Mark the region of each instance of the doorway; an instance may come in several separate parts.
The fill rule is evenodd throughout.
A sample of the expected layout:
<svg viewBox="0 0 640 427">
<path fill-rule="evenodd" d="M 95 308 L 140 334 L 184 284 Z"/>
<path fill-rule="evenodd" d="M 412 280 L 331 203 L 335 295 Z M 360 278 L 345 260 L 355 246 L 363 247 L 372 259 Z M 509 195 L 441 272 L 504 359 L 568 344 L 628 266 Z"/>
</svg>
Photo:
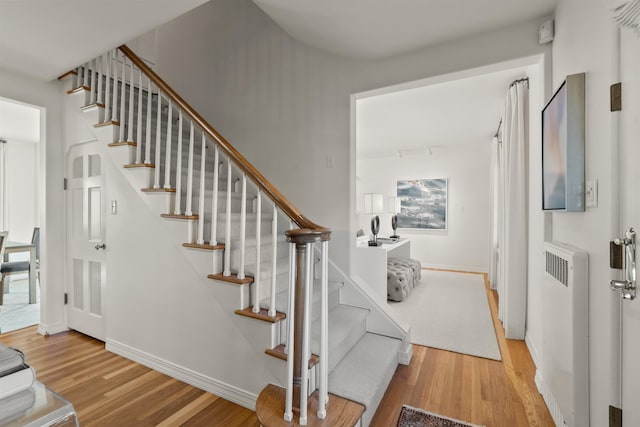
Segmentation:
<svg viewBox="0 0 640 427">
<path fill-rule="evenodd" d="M 0 307 L 0 334 L 40 323 L 39 256 L 31 256 L 40 253 L 39 249 L 30 252 L 29 245 L 39 246 L 39 237 L 33 243 L 34 229 L 40 232 L 41 184 L 41 130 L 42 111 L 39 107 L 0 97 L 0 230 L 9 232 L 8 238 L 10 245 L 0 261 L 9 262 L 17 262 L 28 261 L 34 264 L 35 268 L 31 287 L 29 273 L 20 271 L 4 276 L 3 303 Z"/>
</svg>

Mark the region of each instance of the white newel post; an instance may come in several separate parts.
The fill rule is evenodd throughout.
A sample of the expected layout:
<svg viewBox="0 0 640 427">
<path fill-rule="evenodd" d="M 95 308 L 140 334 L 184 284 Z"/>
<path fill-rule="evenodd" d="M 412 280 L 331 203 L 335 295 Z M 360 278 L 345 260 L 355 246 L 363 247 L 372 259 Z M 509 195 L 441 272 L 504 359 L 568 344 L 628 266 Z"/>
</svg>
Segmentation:
<svg viewBox="0 0 640 427">
<path fill-rule="evenodd" d="M 310 330 L 309 323 L 310 301 L 310 294 L 312 275 L 312 255 L 313 245 L 307 242 L 306 247 L 305 270 L 304 299 L 304 311 L 303 322 L 302 345 L 301 383 L 300 388 L 300 425 L 307 425 L 308 409 L 309 381 L 309 371 L 307 362 L 310 356 L 309 337 Z"/>
</svg>

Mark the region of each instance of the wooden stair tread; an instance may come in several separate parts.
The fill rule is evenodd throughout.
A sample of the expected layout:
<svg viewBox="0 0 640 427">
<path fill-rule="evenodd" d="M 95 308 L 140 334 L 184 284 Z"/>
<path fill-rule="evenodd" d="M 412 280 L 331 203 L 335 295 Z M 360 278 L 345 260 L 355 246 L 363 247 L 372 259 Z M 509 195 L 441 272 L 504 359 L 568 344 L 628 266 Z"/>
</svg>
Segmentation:
<svg viewBox="0 0 640 427">
<path fill-rule="evenodd" d="M 162 219 L 163 218 L 171 219 L 190 220 L 196 220 L 199 218 L 198 215 L 194 215 L 176 214 L 161 214 Z"/>
<path fill-rule="evenodd" d="M 286 361 L 288 357 L 284 350 L 285 348 L 284 344 L 280 344 L 272 349 L 266 349 L 265 354 L 275 357 L 282 360 Z M 310 369 L 314 366 L 318 364 L 319 360 L 319 356 L 312 354 L 310 358 L 309 357 L 308 368 Z"/>
<path fill-rule="evenodd" d="M 225 245 L 223 244 L 211 245 L 207 242 L 206 242 L 202 244 L 192 243 L 183 243 L 183 247 L 191 248 L 195 249 L 214 250 L 219 250 L 224 249 Z"/>
<path fill-rule="evenodd" d="M 75 88 L 73 88 L 67 91 L 67 94 L 71 94 L 78 93 L 84 91 L 90 91 L 90 88 L 87 86 L 83 85 Z"/>
<path fill-rule="evenodd" d="M 129 146 L 133 146 L 133 147 L 137 146 L 137 143 L 136 142 L 124 141 L 118 141 L 120 142 L 115 142 L 108 144 L 108 147 L 112 147 Z"/>
<path fill-rule="evenodd" d="M 327 416 L 322 420 L 317 418 L 318 398 L 318 391 L 316 390 L 309 398 L 307 427 L 335 427 L 352 427 L 357 425 L 365 409 L 363 405 L 329 393 L 329 401 L 326 406 Z M 288 427 L 299 426 L 299 419 L 298 415 L 294 413 L 294 419 L 290 422 L 286 422 L 283 418 L 284 412 L 286 389 L 269 383 L 261 392 L 256 402 L 256 414 L 261 425 L 265 427 L 275 427 L 284 426 Z"/>
<path fill-rule="evenodd" d="M 147 193 L 175 193 L 177 189 L 173 188 L 144 188 L 140 190 Z M 153 165 L 154 167 L 155 169 L 155 165 Z"/>
<path fill-rule="evenodd" d="M 88 110 L 96 108 L 105 108 L 105 104 L 104 103 L 100 103 L 96 102 L 95 103 L 89 104 L 82 107 L 81 106 L 81 110 Z"/>
<path fill-rule="evenodd" d="M 58 77 L 58 80 L 62 80 L 66 79 L 66 78 L 71 76 L 75 76 L 78 74 L 77 71 L 73 70 L 70 70 Z"/>
<path fill-rule="evenodd" d="M 286 314 L 281 312 L 276 312 L 274 317 L 268 316 L 268 310 L 264 309 L 260 309 L 259 313 L 254 313 L 251 306 L 244 309 L 235 310 L 235 314 L 252 318 L 264 321 L 271 323 L 275 323 L 286 318 Z"/>
<path fill-rule="evenodd" d="M 232 274 L 229 276 L 225 276 L 221 273 L 216 274 L 209 274 L 208 277 L 210 279 L 217 280 L 240 285 L 252 283 L 254 278 L 246 275 L 244 279 L 239 279 L 236 274 Z"/>
<path fill-rule="evenodd" d="M 155 164 L 145 163 L 140 163 L 138 164 L 130 164 L 124 165 L 124 168 L 130 169 L 143 168 L 148 168 L 153 169 L 155 168 Z"/>
<path fill-rule="evenodd" d="M 110 121 L 106 121 L 101 123 L 94 124 L 95 129 L 96 128 L 112 125 L 116 126 L 120 126 L 120 122 L 119 121 L 111 120 Z"/>
</svg>

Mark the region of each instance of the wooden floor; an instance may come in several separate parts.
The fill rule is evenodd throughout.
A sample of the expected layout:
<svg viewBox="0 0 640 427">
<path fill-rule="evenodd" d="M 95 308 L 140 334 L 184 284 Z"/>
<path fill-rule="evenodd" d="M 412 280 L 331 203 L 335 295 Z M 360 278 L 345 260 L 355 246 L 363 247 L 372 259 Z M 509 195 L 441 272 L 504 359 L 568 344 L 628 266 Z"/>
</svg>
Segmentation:
<svg viewBox="0 0 640 427">
<path fill-rule="evenodd" d="M 372 427 L 395 426 L 403 403 L 412 406 L 460 420 L 489 427 L 555 426 L 534 381 L 535 367 L 524 341 L 506 340 L 502 326 L 497 317 L 498 296 L 496 292 L 489 289 L 487 275 L 484 276 L 487 294 L 502 357 L 502 362 L 415 345 L 410 366 L 399 366 L 371 424 Z"/>
<path fill-rule="evenodd" d="M 259 426 L 256 415 L 251 411 L 106 351 L 103 343 L 72 331 L 45 337 L 38 335 L 36 326 L 0 335 L 0 342 L 20 349 L 26 354 L 27 362 L 35 368 L 38 379 L 73 403 L 82 426 L 179 426 Z M 505 340 L 503 330 L 497 318 L 497 297 L 495 292 L 487 290 L 503 360 L 499 362 L 420 346 L 413 346 L 413 359 L 409 366 L 399 366 L 372 422 L 372 426 L 395 426 L 402 405 L 406 404 L 440 414 L 489 427 L 553 426 L 553 423 L 533 380 L 535 368 L 524 342 Z"/>
</svg>

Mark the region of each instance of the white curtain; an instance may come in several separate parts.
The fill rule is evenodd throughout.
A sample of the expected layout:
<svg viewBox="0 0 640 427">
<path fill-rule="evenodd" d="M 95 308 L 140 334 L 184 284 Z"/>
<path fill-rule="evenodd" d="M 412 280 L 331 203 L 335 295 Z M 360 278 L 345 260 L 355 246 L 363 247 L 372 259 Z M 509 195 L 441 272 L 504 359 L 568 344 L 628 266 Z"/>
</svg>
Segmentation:
<svg viewBox="0 0 640 427">
<path fill-rule="evenodd" d="M 7 179 L 8 149 L 8 144 L 6 140 L 0 139 L 0 231 L 8 231 L 8 183 Z"/>
<path fill-rule="evenodd" d="M 497 136 L 492 139 L 491 146 L 490 173 L 491 210 L 490 237 L 490 257 L 489 278 L 491 289 L 497 289 L 497 284 L 498 274 L 497 270 L 499 261 L 498 256 L 498 227 L 500 223 L 499 218 L 499 156 L 499 141 Z"/>
<path fill-rule="evenodd" d="M 528 84 L 527 80 L 511 84 L 507 95 L 501 135 L 499 166 L 498 263 L 497 286 L 499 297 L 499 316 L 503 323 L 506 339 L 524 339 L 525 333 L 527 282 L 527 151 Z"/>
</svg>

